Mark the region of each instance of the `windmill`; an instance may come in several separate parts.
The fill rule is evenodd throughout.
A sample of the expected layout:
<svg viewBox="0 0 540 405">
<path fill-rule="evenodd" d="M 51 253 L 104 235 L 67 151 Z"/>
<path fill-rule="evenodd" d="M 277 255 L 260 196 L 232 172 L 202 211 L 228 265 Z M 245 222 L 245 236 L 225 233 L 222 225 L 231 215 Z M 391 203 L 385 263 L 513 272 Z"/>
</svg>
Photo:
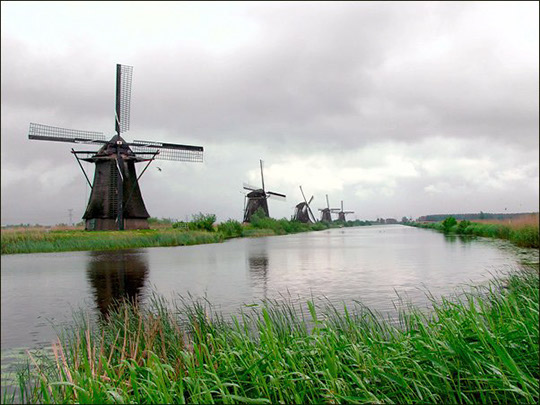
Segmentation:
<svg viewBox="0 0 540 405">
<path fill-rule="evenodd" d="M 321 210 L 321 221 L 324 222 L 332 222 L 331 212 L 336 212 L 334 211 L 338 209 L 331 209 L 329 203 L 328 195 L 326 193 L 326 196 L 327 208 L 319 209 L 320 212 Z"/>
<path fill-rule="evenodd" d="M 71 152 L 75 157 L 91 189 L 91 192 L 86 210 L 83 216 L 86 230 L 143 229 L 148 228 L 148 215 L 139 186 L 139 180 L 152 161 L 156 159 L 174 161 L 203 162 L 203 147 L 197 146 L 137 140 L 127 143 L 120 134 L 129 130 L 132 74 L 133 66 L 116 64 L 116 75 L 115 135 L 109 140 L 100 132 L 75 130 L 30 123 L 28 139 L 98 145 L 102 147 L 97 151 L 75 151 L 72 147 Z M 91 184 L 80 160 L 95 164 L 94 179 Z M 135 163 L 148 162 L 138 177 L 135 170 Z"/>
<path fill-rule="evenodd" d="M 302 194 L 304 201 L 296 205 L 294 214 L 292 219 L 305 223 L 315 223 L 316 221 L 315 217 L 309 205 L 313 199 L 312 195 L 308 203 L 302 189 L 302 186 L 300 186 L 300 190 Z"/>
<path fill-rule="evenodd" d="M 338 214 L 338 221 L 340 221 L 345 222 L 346 220 L 345 215 L 348 214 L 354 213 L 354 211 L 344 211 L 343 206 L 343 199 L 341 202 L 341 209 L 332 209 L 331 211 Z"/>
<path fill-rule="evenodd" d="M 264 161 L 260 160 L 260 168 L 261 172 L 262 188 L 257 188 L 248 184 L 244 183 L 243 188 L 250 191 L 246 196 L 247 200 L 247 204 L 245 204 L 243 222 L 251 222 L 251 217 L 260 207 L 268 218 L 269 214 L 267 199 L 270 198 L 274 198 L 284 200 L 287 196 L 283 194 L 265 190 L 263 171 L 263 162 Z"/>
</svg>

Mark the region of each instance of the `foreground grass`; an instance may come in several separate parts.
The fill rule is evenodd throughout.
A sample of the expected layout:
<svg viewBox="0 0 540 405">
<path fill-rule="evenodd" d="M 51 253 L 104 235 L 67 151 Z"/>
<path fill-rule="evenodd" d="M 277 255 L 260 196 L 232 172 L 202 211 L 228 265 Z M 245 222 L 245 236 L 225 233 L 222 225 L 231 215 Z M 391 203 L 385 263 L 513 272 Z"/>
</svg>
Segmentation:
<svg viewBox="0 0 540 405">
<path fill-rule="evenodd" d="M 442 222 L 432 223 L 407 223 L 407 225 L 423 228 L 432 229 L 451 234 L 467 235 L 496 238 L 501 239 L 508 240 L 516 245 L 521 247 L 536 248 L 540 247 L 539 240 L 539 234 L 538 215 L 535 221 L 520 222 L 516 221 L 513 223 L 505 221 L 493 221 L 481 223 L 466 221 L 462 221 L 446 230 Z"/>
<path fill-rule="evenodd" d="M 33 357 L 33 366 L 20 380 L 22 400 L 26 403 L 306 403 L 536 403 L 539 398 L 539 292 L 538 273 L 536 269 L 509 276 L 506 281 L 495 281 L 486 287 L 473 289 L 456 299 L 434 303 L 434 310 L 429 316 L 413 308 L 401 316 L 399 325 L 392 325 L 359 306 L 353 311 L 328 307 L 318 310 L 311 301 L 305 311 L 295 305 L 270 303 L 226 321 L 217 313 L 209 313 L 205 302 L 176 304 L 171 310 L 162 299 L 155 298 L 146 310 L 130 305 L 122 306 L 97 327 L 79 316 L 76 328 L 65 333 L 53 348 L 54 359 L 40 361 Z M 13 401 L 8 395 L 2 402 Z"/>
</svg>

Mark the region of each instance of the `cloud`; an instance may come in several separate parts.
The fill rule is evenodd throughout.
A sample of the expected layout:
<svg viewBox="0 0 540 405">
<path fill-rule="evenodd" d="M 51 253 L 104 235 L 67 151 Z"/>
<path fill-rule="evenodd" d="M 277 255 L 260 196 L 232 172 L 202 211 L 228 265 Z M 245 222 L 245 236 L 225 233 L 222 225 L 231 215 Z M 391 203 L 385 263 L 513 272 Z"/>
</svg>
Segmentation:
<svg viewBox="0 0 540 405">
<path fill-rule="evenodd" d="M 201 165 L 164 161 L 162 173 L 151 166 L 140 181 L 145 201 L 152 216 L 183 217 L 199 211 L 217 213 L 219 218 L 241 218 L 243 203 L 242 182 L 260 183 L 259 158 L 265 161 L 265 181 L 269 189 L 289 195 L 287 203 L 271 202 L 271 215 L 289 217 L 300 198 L 299 184 L 322 205 L 328 193 L 333 204 L 342 199 L 362 217 L 418 215 L 448 210 L 497 209 L 500 200 L 510 209 L 535 210 L 538 206 L 539 89 L 538 78 L 538 4 L 533 2 L 473 3 L 452 2 L 398 3 L 386 2 L 236 3 L 130 3 L 28 3 L 2 2 L 2 123 L 2 221 L 26 222 L 29 217 L 53 222 L 78 203 L 84 211 L 85 180 L 69 152 L 72 145 L 27 140 L 29 122 L 114 133 L 115 63 L 134 65 L 131 107 L 131 129 L 126 140 L 143 139 L 205 146 L 205 162 Z M 30 195 L 42 203 L 32 208 Z"/>
</svg>

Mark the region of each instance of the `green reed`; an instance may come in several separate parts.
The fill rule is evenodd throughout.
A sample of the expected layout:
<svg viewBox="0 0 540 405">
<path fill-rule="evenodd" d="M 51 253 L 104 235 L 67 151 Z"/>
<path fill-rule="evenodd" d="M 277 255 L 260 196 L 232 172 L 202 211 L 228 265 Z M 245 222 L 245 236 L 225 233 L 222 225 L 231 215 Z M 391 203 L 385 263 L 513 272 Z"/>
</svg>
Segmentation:
<svg viewBox="0 0 540 405">
<path fill-rule="evenodd" d="M 144 310 L 136 305 L 122 304 L 107 319 L 93 322 L 78 312 L 74 328 L 64 331 L 54 346 L 52 359 L 40 361 L 32 357 L 33 371 L 20 381 L 24 403 L 84 403 L 302 403 L 537 403 L 539 398 L 539 292 L 538 269 L 515 273 L 483 287 L 470 288 L 455 298 L 433 302 L 433 310 L 428 314 L 412 307 L 400 314 L 399 323 L 392 323 L 360 306 L 338 308 L 329 304 L 321 306 L 310 300 L 305 307 L 291 302 L 269 302 L 246 309 L 239 315 L 225 319 L 205 301 L 188 299 L 169 303 L 157 296 L 152 297 Z"/>
</svg>

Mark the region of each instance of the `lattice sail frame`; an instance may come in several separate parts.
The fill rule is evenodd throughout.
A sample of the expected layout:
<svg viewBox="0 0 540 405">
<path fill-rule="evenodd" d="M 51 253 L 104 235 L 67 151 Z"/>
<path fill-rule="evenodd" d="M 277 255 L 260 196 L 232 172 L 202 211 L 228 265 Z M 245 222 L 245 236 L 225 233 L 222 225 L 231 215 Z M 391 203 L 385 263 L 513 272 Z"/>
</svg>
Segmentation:
<svg viewBox="0 0 540 405">
<path fill-rule="evenodd" d="M 119 132 L 124 133 L 130 129 L 130 115 L 131 93 L 132 83 L 133 67 L 126 65 L 117 65 L 120 80 L 117 83 L 117 113 L 116 111 L 119 127 Z"/>
<path fill-rule="evenodd" d="M 34 123 L 30 123 L 28 138 L 35 140 L 43 140 L 63 142 L 82 143 L 89 143 L 93 144 L 98 143 L 106 143 L 107 141 L 104 134 L 100 132 L 69 129 Z"/>
<path fill-rule="evenodd" d="M 135 154 L 140 153 L 152 153 L 159 152 L 155 157 L 156 160 L 162 160 L 192 162 L 203 162 L 203 147 L 198 146 L 174 144 L 151 141 L 136 140 L 128 144 Z"/>
</svg>

